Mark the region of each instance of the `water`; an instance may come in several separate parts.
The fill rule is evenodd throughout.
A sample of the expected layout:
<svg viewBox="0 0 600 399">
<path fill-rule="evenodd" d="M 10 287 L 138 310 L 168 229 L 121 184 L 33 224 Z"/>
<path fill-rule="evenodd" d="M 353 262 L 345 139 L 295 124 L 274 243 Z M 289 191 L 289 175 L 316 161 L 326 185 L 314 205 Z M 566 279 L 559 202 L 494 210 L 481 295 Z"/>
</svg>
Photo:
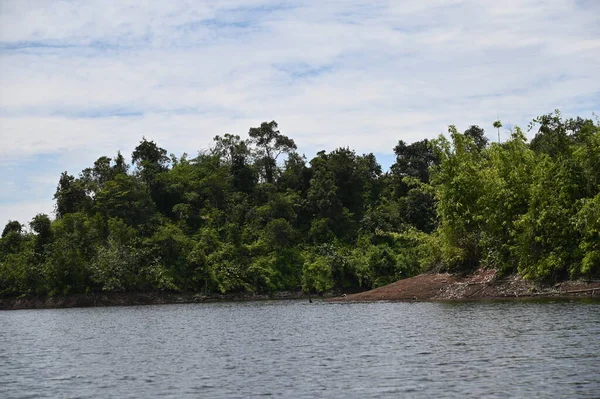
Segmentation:
<svg viewBox="0 0 600 399">
<path fill-rule="evenodd" d="M 245 398 L 263 396 L 299 398 L 378 398 L 393 397 L 529 398 L 540 397 L 573 398 L 600 397 L 600 302 L 524 302 L 311 304 L 306 301 L 267 301 L 259 302 L 175 305 L 0 312 L 0 398 L 49 397 L 170 397 Z"/>
</svg>

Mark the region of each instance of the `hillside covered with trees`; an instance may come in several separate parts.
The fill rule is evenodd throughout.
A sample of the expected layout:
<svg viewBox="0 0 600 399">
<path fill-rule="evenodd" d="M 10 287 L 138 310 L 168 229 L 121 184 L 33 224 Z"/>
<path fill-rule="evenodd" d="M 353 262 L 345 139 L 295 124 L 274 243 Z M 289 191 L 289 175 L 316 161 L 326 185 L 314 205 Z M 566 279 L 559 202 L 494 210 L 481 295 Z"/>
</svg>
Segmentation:
<svg viewBox="0 0 600 399">
<path fill-rule="evenodd" d="M 461 132 L 451 125 L 447 136 L 407 144 L 400 140 L 394 149 L 396 161 L 385 173 L 373 154 L 359 154 L 344 146 L 330 152 L 320 151 L 310 161 L 298 153 L 295 141 L 280 132 L 275 121 L 250 129 L 247 137 L 232 135 L 215 136 L 213 147 L 192 157 L 170 155 L 155 142 L 143 139 L 133 151 L 130 166 L 119 152 L 113 159 L 104 155 L 77 176 L 61 174 L 55 196 L 55 220 L 42 213 L 25 225 L 13 220 L 4 227 L 0 241 L 0 296 L 45 295 L 49 296 L 104 291 L 188 291 L 205 293 L 264 292 L 302 289 L 309 292 L 324 292 L 334 289 L 373 288 L 426 271 L 470 272 L 480 267 L 493 268 L 504 274 L 515 273 L 536 280 L 557 281 L 571 278 L 600 276 L 600 122 L 587 119 L 565 119 L 557 112 L 536 118 L 529 127 L 537 133 L 530 143 L 520 128 L 514 128 L 508 142 L 490 143 L 478 125 Z"/>
</svg>

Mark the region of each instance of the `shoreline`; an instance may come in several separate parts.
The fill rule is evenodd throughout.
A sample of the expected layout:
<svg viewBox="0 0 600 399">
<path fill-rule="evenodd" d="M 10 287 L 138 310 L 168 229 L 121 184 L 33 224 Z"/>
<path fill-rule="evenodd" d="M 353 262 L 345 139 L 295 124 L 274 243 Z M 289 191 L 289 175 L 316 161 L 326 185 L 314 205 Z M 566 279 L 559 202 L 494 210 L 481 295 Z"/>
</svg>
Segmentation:
<svg viewBox="0 0 600 399">
<path fill-rule="evenodd" d="M 494 270 L 479 269 L 471 275 L 463 276 L 448 273 L 422 274 L 367 291 L 342 297 L 328 298 L 326 302 L 337 303 L 342 302 L 408 301 L 498 300 L 507 299 L 600 298 L 600 281 L 570 280 L 555 284 L 545 284 L 524 279 L 517 275 L 499 277 Z"/>
<path fill-rule="evenodd" d="M 0 298 L 0 310 L 45 309 L 91 307 L 130 306 L 172 304 L 230 302 L 301 299 L 318 299 L 328 303 L 345 303 L 386 301 L 390 302 L 441 301 L 507 300 L 512 299 L 549 299 L 600 298 L 600 281 L 571 280 L 551 285 L 546 285 L 524 279 L 516 275 L 498 277 L 495 271 L 481 269 L 470 275 L 462 276 L 446 273 L 422 274 L 370 290 L 341 296 L 330 293 L 319 295 L 309 295 L 301 291 L 284 291 L 267 294 L 249 293 L 219 294 L 205 295 L 193 292 L 182 293 L 168 292 L 106 292 L 50 297 L 34 297 Z"/>
<path fill-rule="evenodd" d="M 217 294 L 205 295 L 193 292 L 176 293 L 172 292 L 106 292 L 49 297 L 32 297 L 0 298 L 0 311 L 7 310 L 42 309 L 80 308 L 93 307 L 131 306 L 200 303 L 235 302 L 300 299 L 309 299 L 308 295 L 300 291 L 282 291 L 269 294 L 242 293 L 230 294 Z M 326 295 L 321 296 L 311 295 L 310 298 L 321 297 L 326 297 Z"/>
</svg>

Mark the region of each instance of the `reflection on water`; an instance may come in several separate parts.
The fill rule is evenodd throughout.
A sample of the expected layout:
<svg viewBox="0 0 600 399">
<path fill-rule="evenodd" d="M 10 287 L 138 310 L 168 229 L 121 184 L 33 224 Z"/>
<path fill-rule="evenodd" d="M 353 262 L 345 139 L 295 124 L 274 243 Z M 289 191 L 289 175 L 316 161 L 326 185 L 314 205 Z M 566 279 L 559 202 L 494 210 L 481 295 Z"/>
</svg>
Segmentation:
<svg viewBox="0 0 600 399">
<path fill-rule="evenodd" d="M 591 398 L 600 396 L 600 302 L 487 302 L 333 304 L 303 301 L 268 301 L 259 302 L 175 305 L 0 312 L 0 397 L 177 397 L 244 398 L 257 396 L 346 398 L 385 397 L 456 397 L 489 398 L 522 397 Z"/>
</svg>

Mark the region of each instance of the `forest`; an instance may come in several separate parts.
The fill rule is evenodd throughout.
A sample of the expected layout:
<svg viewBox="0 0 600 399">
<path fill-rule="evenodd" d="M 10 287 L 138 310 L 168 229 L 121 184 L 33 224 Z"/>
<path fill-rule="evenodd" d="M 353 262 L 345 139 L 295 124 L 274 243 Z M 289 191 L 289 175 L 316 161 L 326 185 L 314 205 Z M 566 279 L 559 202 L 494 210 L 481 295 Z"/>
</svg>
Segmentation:
<svg viewBox="0 0 600 399">
<path fill-rule="evenodd" d="M 210 293 L 271 292 L 289 290 L 321 293 L 335 290 L 368 289 L 428 271 L 466 273 L 481 267 L 495 269 L 502 275 L 517 273 L 529 279 L 550 282 L 600 276 L 600 123 L 598 119 L 565 118 L 557 111 L 535 118 L 529 125 L 531 142 L 520 128 L 514 126 L 506 142 L 490 142 L 482 128 L 473 125 L 463 132 L 449 125 L 448 134 L 407 144 L 401 139 L 394 148 L 395 163 L 385 172 L 373 154 L 359 154 L 347 147 L 318 152 L 310 161 L 298 152 L 295 141 L 281 133 L 275 120 L 249 129 L 247 137 L 229 134 L 215 137 L 212 146 L 194 156 L 169 154 L 155 142 L 143 139 L 132 152 L 130 164 L 120 152 L 113 158 L 104 155 L 76 176 L 63 172 L 56 187 L 54 215 L 39 214 L 26 224 L 10 220 L 3 229 L 0 241 L 0 297 L 52 296 L 105 291 L 128 292 L 174 291 Z"/>
</svg>

